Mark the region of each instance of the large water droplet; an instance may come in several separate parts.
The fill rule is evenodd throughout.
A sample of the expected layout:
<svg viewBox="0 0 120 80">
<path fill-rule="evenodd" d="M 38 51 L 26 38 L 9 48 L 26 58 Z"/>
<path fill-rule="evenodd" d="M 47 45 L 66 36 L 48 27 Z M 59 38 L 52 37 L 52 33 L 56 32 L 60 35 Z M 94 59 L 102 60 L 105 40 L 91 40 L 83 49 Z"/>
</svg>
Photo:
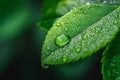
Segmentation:
<svg viewBox="0 0 120 80">
<path fill-rule="evenodd" d="M 70 42 L 70 37 L 65 35 L 62 35 L 58 36 L 55 40 L 55 44 L 60 47 L 62 47 Z"/>
<path fill-rule="evenodd" d="M 49 65 L 43 64 L 42 63 L 42 67 L 46 69 L 49 68 Z"/>
</svg>

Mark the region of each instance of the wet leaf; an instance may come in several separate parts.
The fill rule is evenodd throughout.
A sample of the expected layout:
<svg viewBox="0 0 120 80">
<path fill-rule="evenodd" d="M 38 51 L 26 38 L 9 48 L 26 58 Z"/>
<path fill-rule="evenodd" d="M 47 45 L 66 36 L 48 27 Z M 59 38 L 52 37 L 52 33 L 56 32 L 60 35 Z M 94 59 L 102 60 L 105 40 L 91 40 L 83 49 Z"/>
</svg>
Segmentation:
<svg viewBox="0 0 120 80">
<path fill-rule="evenodd" d="M 119 29 L 120 22 L 119 18 L 120 14 L 119 15 L 120 9 L 118 6 L 108 5 L 100 5 L 96 4 L 94 5 L 90 5 L 82 6 L 73 10 L 62 17 L 55 23 L 48 33 L 48 34 L 46 37 L 46 39 L 42 48 L 42 54 L 41 58 L 42 60 L 42 64 L 47 64 L 51 65 L 56 64 L 62 64 L 67 63 L 81 59 L 91 55 L 92 54 L 97 51 L 101 48 L 105 46 L 114 38 L 117 33 Z M 57 40 L 59 36 L 63 36 L 61 35 L 67 36 L 70 38 L 61 37 L 60 41 L 58 41 L 59 45 L 56 45 L 56 38 Z M 47 47 L 50 47 L 49 51 L 48 49 L 47 51 Z M 68 39 L 70 40 L 67 40 Z M 55 54 L 52 54 L 53 53 Z"/>
</svg>

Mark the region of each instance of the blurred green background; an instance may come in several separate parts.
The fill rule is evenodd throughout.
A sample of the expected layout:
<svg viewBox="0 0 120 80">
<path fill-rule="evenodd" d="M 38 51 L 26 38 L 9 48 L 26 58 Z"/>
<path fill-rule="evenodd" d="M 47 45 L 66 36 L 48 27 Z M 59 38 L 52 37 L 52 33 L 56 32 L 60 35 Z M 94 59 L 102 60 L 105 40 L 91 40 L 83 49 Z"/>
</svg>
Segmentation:
<svg viewBox="0 0 120 80">
<path fill-rule="evenodd" d="M 103 50 L 96 52 L 98 54 L 94 54 L 94 55 L 82 60 L 80 60 L 76 62 L 71 63 L 57 66 L 49 66 L 49 68 L 45 69 L 41 66 L 40 55 L 41 57 L 41 48 L 46 35 L 47 35 L 47 32 L 55 21 L 68 12 L 72 9 L 81 5 L 87 4 L 87 5 L 91 4 L 100 3 L 108 3 L 113 0 L 104 1 L 102 0 L 0 0 L 0 80 L 102 80 L 101 71 L 101 61 L 100 63 L 101 55 Z M 118 0 L 117 0 L 115 1 L 120 1 Z"/>
</svg>

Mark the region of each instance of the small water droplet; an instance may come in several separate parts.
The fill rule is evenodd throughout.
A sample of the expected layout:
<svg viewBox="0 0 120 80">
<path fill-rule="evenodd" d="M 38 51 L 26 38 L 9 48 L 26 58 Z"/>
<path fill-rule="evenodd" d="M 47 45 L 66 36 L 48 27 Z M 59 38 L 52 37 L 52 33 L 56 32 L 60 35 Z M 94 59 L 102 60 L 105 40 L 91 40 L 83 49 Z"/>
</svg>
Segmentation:
<svg viewBox="0 0 120 80">
<path fill-rule="evenodd" d="M 98 33 L 98 30 L 94 31 L 97 33 Z"/>
<path fill-rule="evenodd" d="M 61 52 L 64 50 L 60 49 L 60 53 Z"/>
<path fill-rule="evenodd" d="M 75 24 L 78 26 L 79 24 L 80 23 Z"/>
<path fill-rule="evenodd" d="M 83 39 L 87 39 L 87 36 L 83 36 Z"/>
<path fill-rule="evenodd" d="M 116 21 L 112 22 L 116 25 L 118 24 L 118 21 Z"/>
<path fill-rule="evenodd" d="M 96 7 L 99 7 L 99 4 L 95 4 Z"/>
<path fill-rule="evenodd" d="M 63 62 L 65 63 L 67 60 L 67 56 L 63 56 Z"/>
<path fill-rule="evenodd" d="M 47 50 L 51 50 L 52 49 L 48 46 L 47 45 Z"/>
<path fill-rule="evenodd" d="M 64 30 L 67 31 L 69 29 L 65 27 Z"/>
<path fill-rule="evenodd" d="M 57 21 L 56 26 L 59 27 L 60 25 L 59 21 L 58 23 Z"/>
<path fill-rule="evenodd" d="M 52 52 L 52 54 L 55 54 L 55 52 Z"/>
<path fill-rule="evenodd" d="M 79 48 L 78 47 L 75 51 L 76 53 L 80 53 L 81 49 Z"/>
<path fill-rule="evenodd" d="M 95 32 L 96 30 L 96 28 L 92 28 L 92 31 Z"/>
<path fill-rule="evenodd" d="M 49 65 L 43 64 L 42 63 L 42 67 L 46 69 L 49 68 Z"/>
<path fill-rule="evenodd" d="M 101 36 L 104 36 L 103 32 L 102 34 L 101 32 Z"/>
<path fill-rule="evenodd" d="M 62 47 L 70 42 L 70 37 L 65 35 L 62 35 L 58 36 L 55 40 L 55 44 L 60 47 Z"/>
</svg>

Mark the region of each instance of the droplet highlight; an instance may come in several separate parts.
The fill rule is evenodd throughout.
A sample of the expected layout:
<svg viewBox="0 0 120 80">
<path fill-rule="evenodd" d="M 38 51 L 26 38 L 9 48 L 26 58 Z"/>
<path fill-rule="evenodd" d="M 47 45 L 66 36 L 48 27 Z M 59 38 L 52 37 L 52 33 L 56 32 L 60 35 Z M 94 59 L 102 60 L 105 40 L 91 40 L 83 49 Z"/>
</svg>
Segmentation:
<svg viewBox="0 0 120 80">
<path fill-rule="evenodd" d="M 75 51 L 76 53 L 80 53 L 81 49 L 79 48 L 78 47 Z"/>
</svg>

